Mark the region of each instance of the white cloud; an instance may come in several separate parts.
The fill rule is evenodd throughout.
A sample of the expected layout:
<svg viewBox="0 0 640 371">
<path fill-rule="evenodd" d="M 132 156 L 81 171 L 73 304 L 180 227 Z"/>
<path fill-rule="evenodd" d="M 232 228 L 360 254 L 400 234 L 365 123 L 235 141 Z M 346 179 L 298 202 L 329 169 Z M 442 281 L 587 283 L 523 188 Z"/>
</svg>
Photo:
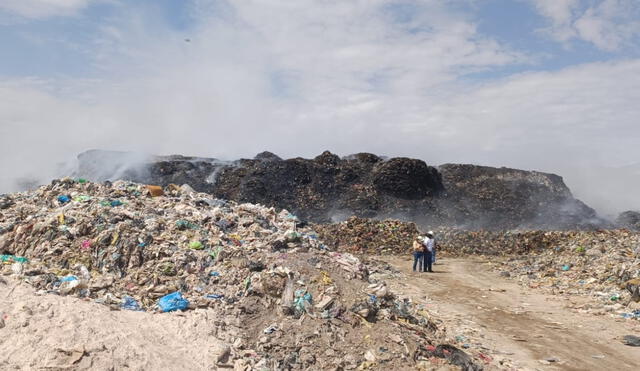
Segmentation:
<svg viewBox="0 0 640 371">
<path fill-rule="evenodd" d="M 464 148 L 476 147 L 476 155 L 484 162 L 490 161 L 495 163 L 497 159 L 512 166 L 541 167 L 549 168 L 562 163 L 612 165 L 625 163 L 639 155 L 640 150 L 631 144 L 640 139 L 640 129 L 635 118 L 640 117 L 640 108 L 635 103 L 640 97 L 640 59 L 622 62 L 594 63 L 569 68 L 555 72 L 533 72 L 513 76 L 502 81 L 485 84 L 425 110 L 425 116 L 431 119 L 421 127 L 415 128 L 416 132 L 431 128 L 439 122 L 446 131 L 435 131 L 440 143 L 448 143 L 446 147 L 455 148 L 450 144 L 455 142 L 456 151 L 465 154 Z"/>
<path fill-rule="evenodd" d="M 640 98 L 640 61 L 582 65 L 551 73 L 528 73 L 481 85 L 464 80 L 468 73 L 528 62 L 526 57 L 479 33 L 467 16 L 447 9 L 441 1 L 421 1 L 409 12 L 388 7 L 394 1 L 301 1 L 246 1 L 229 3 L 225 11 L 199 8 L 198 25 L 182 32 L 171 31 L 141 11 L 129 10 L 126 18 L 104 25 L 104 34 L 91 51 L 105 76 L 95 81 L 0 82 L 0 166 L 5 183 L 0 182 L 0 190 L 8 189 L 9 181 L 24 174 L 49 178 L 55 163 L 90 147 L 233 158 L 270 150 L 284 156 L 315 156 L 326 148 L 344 155 L 360 151 L 419 157 L 430 163 L 465 162 L 553 170 L 560 170 L 584 163 L 611 165 L 640 156 L 637 102 Z"/>
<path fill-rule="evenodd" d="M 573 13 L 575 9 L 579 4 L 579 0 L 532 0 L 535 5 L 541 14 L 551 19 L 554 24 L 559 25 L 569 23 L 573 18 Z"/>
<path fill-rule="evenodd" d="M 576 37 L 576 31 L 571 27 L 574 17 L 574 12 L 579 4 L 579 0 L 531 0 L 534 4 L 540 14 L 550 19 L 552 26 L 544 31 L 550 33 L 556 40 L 565 42 L 575 37 Z"/>
<path fill-rule="evenodd" d="M 542 30 L 558 41 L 566 43 L 576 39 L 591 43 L 599 49 L 607 51 L 617 51 L 632 45 L 636 45 L 640 36 L 640 2 L 633 0 L 600 0 L 596 1 L 564 0 L 531 0 L 539 13 L 550 20 L 551 26 Z"/>
<path fill-rule="evenodd" d="M 95 0 L 0 0 L 0 9 L 29 19 L 38 19 L 56 16 L 66 16 L 75 14 L 80 10 L 86 7 L 91 2 Z"/>
</svg>

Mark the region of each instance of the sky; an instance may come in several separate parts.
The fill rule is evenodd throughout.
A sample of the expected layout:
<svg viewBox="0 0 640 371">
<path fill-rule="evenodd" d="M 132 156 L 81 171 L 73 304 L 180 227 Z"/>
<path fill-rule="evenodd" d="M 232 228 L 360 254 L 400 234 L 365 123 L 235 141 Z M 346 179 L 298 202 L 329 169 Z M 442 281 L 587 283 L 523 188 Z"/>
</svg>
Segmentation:
<svg viewBox="0 0 640 371">
<path fill-rule="evenodd" d="M 342 155 L 361 152 L 421 158 L 429 164 L 464 163 L 511 167 L 559 173 L 577 196 L 605 215 L 640 207 L 640 11 L 639 0 L 105 0 L 0 0 L 0 192 L 14 191 L 26 178 L 46 182 L 58 173 L 60 165 L 85 150 L 95 148 L 235 159 L 268 150 L 284 157 L 313 157 L 326 150 Z"/>
</svg>

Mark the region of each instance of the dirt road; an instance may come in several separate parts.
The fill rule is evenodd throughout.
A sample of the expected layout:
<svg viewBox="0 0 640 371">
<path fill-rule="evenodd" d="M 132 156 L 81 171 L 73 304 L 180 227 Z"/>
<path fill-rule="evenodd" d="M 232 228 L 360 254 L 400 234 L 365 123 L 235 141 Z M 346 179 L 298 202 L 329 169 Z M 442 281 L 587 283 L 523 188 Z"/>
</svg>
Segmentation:
<svg viewBox="0 0 640 371">
<path fill-rule="evenodd" d="M 487 360 L 487 368 L 498 367 L 501 360 L 517 369 L 533 370 L 640 370 L 640 348 L 623 345 L 620 340 L 623 335 L 640 334 L 638 321 L 626 320 L 605 316 L 575 313 L 566 308 L 566 300 L 525 288 L 490 271 L 485 261 L 469 259 L 442 259 L 434 267 L 435 273 L 411 273 L 409 259 L 383 257 L 378 259 L 388 262 L 403 273 L 399 276 L 386 278 L 395 293 L 411 297 L 417 304 L 422 304 L 438 318 L 443 320 L 449 334 L 457 336 L 460 343 L 466 343 L 470 352 L 491 354 L 492 361 Z"/>
</svg>

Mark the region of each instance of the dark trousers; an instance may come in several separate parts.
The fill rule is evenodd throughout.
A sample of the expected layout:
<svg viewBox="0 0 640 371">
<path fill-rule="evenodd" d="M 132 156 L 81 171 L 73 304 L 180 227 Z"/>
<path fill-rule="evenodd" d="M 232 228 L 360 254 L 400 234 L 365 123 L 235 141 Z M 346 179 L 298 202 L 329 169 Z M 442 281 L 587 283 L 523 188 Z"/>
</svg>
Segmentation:
<svg viewBox="0 0 640 371">
<path fill-rule="evenodd" d="M 418 271 L 422 271 L 423 265 L 423 259 L 424 253 L 420 252 L 414 252 L 413 255 L 414 256 L 413 271 L 416 271 L 416 268 L 418 268 Z"/>
<path fill-rule="evenodd" d="M 423 257 L 424 255 L 423 259 L 424 265 L 423 272 L 432 272 L 432 253 L 429 251 L 425 251 Z"/>
</svg>

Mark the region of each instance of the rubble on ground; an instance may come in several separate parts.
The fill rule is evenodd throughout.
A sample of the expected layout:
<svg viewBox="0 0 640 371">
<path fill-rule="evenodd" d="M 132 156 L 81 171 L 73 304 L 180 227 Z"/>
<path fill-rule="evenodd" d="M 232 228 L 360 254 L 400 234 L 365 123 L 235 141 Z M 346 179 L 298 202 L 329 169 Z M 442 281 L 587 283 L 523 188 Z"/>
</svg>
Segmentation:
<svg viewBox="0 0 640 371">
<path fill-rule="evenodd" d="M 447 334 L 426 311 L 417 309 L 408 298 L 395 297 L 383 281 L 370 276 L 368 267 L 352 254 L 329 250 L 310 227 L 297 229 L 298 219 L 288 212 L 252 204 L 241 204 L 215 199 L 188 186 L 168 185 L 162 189 L 123 181 L 96 183 L 66 178 L 33 191 L 3 196 L 0 201 L 0 233 L 1 273 L 15 277 L 36 288 L 39 294 L 67 295 L 108 306 L 115 310 L 166 312 L 178 310 L 209 310 L 217 319 L 212 332 L 220 339 L 221 351 L 212 357 L 212 367 L 233 367 L 237 370 L 268 369 L 404 369 L 432 363 L 458 363 L 466 369 L 479 369 L 464 353 L 447 344 Z"/>
<path fill-rule="evenodd" d="M 517 280 L 527 287 L 544 289 L 555 295 L 562 296 L 579 295 L 590 299 L 585 303 L 578 303 L 572 306 L 575 310 L 598 314 L 608 313 L 627 318 L 640 319 L 640 233 L 627 230 L 571 231 L 509 231 L 501 232 L 479 231 L 464 231 L 449 229 L 436 230 L 440 251 L 453 256 L 476 254 L 488 256 L 494 263 L 495 270 L 499 271 L 503 276 Z"/>
<path fill-rule="evenodd" d="M 564 238 L 558 238 L 555 244 L 545 249 L 532 251 L 527 254 L 515 255 L 496 264 L 496 269 L 519 281 L 523 285 L 534 288 L 540 288 L 559 296 L 577 295 L 590 298 L 586 303 L 569 304 L 573 309 L 594 314 L 604 314 L 608 313 L 626 318 L 640 319 L 640 297 L 637 292 L 637 288 L 640 283 L 640 233 L 623 230 L 612 230 L 593 232 L 580 232 L 571 234 L 552 232 Z"/>
<path fill-rule="evenodd" d="M 356 253 L 377 254 L 403 253 L 409 250 L 414 239 L 419 235 L 419 231 L 414 223 L 400 221 L 391 219 L 383 220 L 379 220 L 360 218 L 354 216 L 343 222 L 330 224 L 324 224 L 314 225 L 314 229 L 318 234 L 319 238 L 329 247 L 343 251 L 348 251 Z"/>
<path fill-rule="evenodd" d="M 452 228 L 437 228 L 435 232 L 440 250 L 454 256 L 462 256 L 475 254 L 486 255 L 500 255 L 504 256 L 516 254 L 527 254 L 548 249 L 583 232 L 577 231 L 559 231 L 527 230 L 499 231 L 477 230 L 472 231 Z"/>
</svg>

